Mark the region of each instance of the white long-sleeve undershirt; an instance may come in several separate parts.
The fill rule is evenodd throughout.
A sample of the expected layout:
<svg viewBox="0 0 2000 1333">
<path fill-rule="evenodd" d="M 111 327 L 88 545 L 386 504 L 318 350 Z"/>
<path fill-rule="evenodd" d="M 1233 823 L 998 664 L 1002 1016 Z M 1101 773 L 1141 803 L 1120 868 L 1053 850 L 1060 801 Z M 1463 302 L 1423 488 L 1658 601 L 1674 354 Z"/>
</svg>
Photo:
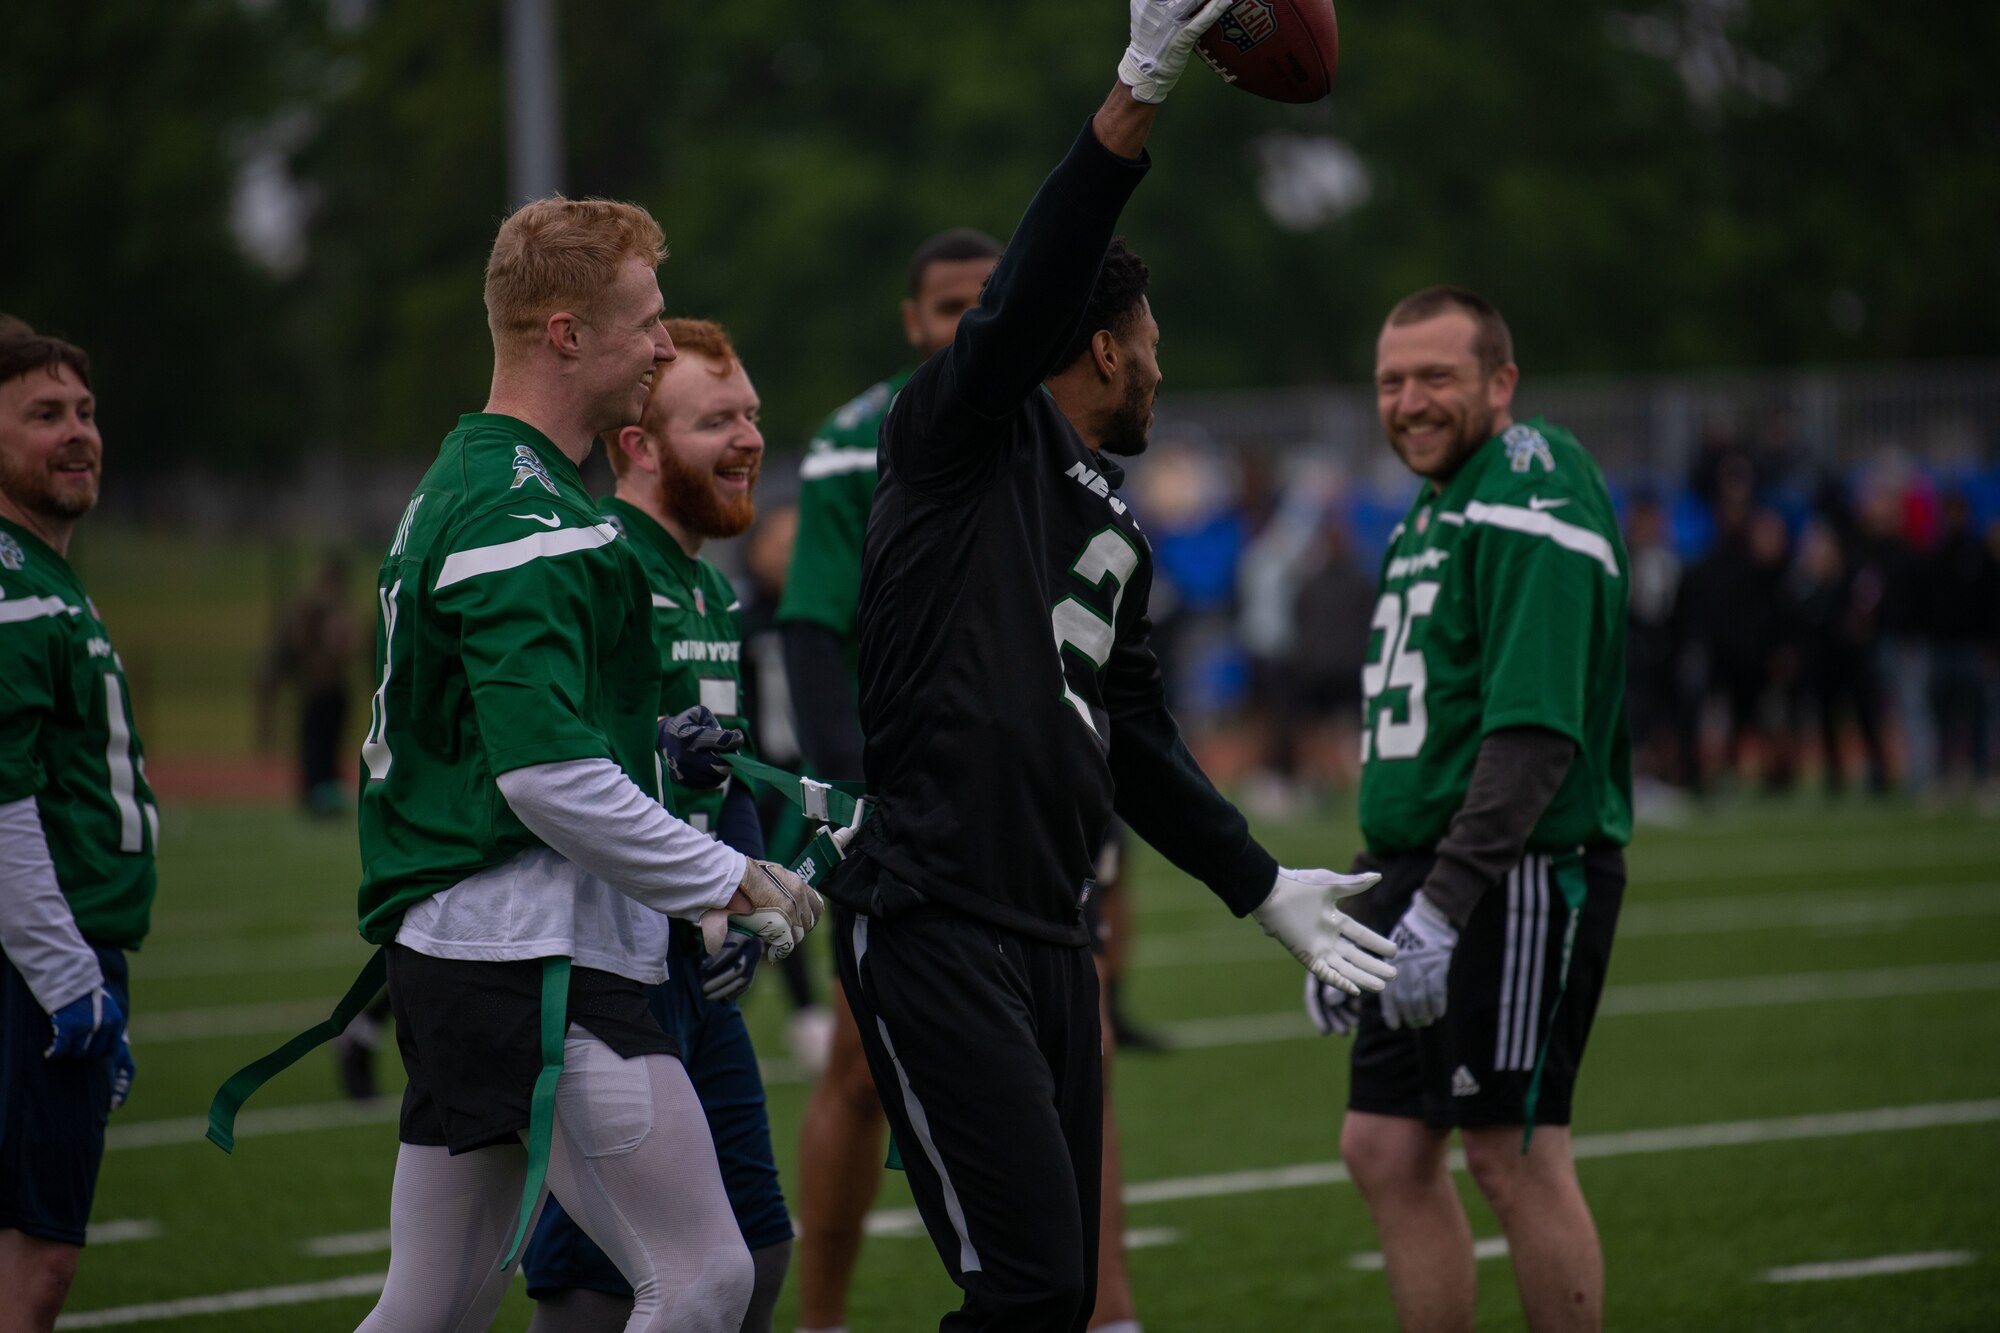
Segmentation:
<svg viewBox="0 0 2000 1333">
<path fill-rule="evenodd" d="M 579 964 L 650 984 L 664 979 L 669 916 L 696 919 L 705 911 L 726 905 L 741 882 L 746 858 L 671 815 L 607 758 L 532 765 L 500 775 L 498 788 L 521 822 L 546 844 L 479 872 L 409 908 L 398 931 L 398 943 L 432 957 L 495 962 L 566 954 Z"/>
<path fill-rule="evenodd" d="M 706 910 L 725 906 L 742 881 L 746 858 L 666 811 L 609 759 L 587 759 L 533 765 L 501 774 L 497 783 L 510 808 L 532 832 L 552 848 L 623 893 L 657 912 L 693 919 Z"/>
<path fill-rule="evenodd" d="M 37 1002 L 49 1013 L 105 984 L 102 970 L 95 953 L 83 936 L 58 881 L 35 798 L 29 797 L 0 805 L 0 950 L 20 973 Z"/>
</svg>

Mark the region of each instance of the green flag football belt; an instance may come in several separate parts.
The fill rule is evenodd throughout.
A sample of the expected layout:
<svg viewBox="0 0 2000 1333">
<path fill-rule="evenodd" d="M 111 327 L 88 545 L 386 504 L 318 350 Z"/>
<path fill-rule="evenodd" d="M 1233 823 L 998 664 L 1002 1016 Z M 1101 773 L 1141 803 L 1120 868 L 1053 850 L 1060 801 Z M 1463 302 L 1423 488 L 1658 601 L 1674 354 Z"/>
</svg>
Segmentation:
<svg viewBox="0 0 2000 1333">
<path fill-rule="evenodd" d="M 531 1096 L 527 1173 L 513 1237 L 500 1266 L 511 1267 L 520 1253 L 545 1177 L 549 1157 L 556 1086 L 562 1070 L 571 958 L 555 956 L 542 959 L 540 1014 L 540 1067 Z M 212 1099 L 206 1137 L 228 1154 L 235 1148 L 235 1118 L 247 1100 L 270 1079 L 346 1029 L 386 985 L 386 945 L 376 949 L 328 1017 L 227 1078 Z M 781 792 L 808 818 L 837 828 L 852 824 L 864 806 L 860 784 L 818 782 L 742 756 L 722 756 L 744 777 Z M 842 856 L 826 827 L 820 828 L 792 868 L 803 880 L 816 885 Z"/>
</svg>

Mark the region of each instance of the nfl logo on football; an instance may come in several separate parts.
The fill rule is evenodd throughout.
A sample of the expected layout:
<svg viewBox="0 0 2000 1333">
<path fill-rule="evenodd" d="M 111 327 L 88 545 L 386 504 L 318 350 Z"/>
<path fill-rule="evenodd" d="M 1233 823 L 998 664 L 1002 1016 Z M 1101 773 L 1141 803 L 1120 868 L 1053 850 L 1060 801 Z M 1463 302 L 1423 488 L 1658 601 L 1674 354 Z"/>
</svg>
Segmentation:
<svg viewBox="0 0 2000 1333">
<path fill-rule="evenodd" d="M 1242 0 L 1223 15 L 1218 24 L 1221 37 L 1240 52 L 1247 52 L 1276 32 L 1275 6 L 1267 0 Z"/>
</svg>

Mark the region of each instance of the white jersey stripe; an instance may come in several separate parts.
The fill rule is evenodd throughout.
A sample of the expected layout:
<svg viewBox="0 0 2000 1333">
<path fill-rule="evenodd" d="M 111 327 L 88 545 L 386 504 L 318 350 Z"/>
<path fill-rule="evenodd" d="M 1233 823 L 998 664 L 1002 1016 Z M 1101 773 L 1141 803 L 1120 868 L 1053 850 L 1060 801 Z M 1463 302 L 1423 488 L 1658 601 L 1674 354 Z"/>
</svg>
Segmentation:
<svg viewBox="0 0 2000 1333">
<path fill-rule="evenodd" d="M 832 476 L 864 471 L 875 471 L 878 467 L 876 450 L 871 448 L 845 448 L 809 452 L 799 466 L 799 481 L 806 482 Z"/>
<path fill-rule="evenodd" d="M 446 559 L 434 592 L 474 577 L 516 568 L 533 560 L 603 547 L 618 538 L 617 530 L 607 522 L 589 527 L 577 527 L 537 533 L 513 541 L 455 552 Z"/>
<path fill-rule="evenodd" d="M 660 609 L 680 609 L 679 604 L 672 599 L 662 594 L 656 592 L 651 594 L 651 602 L 654 607 Z"/>
<path fill-rule="evenodd" d="M 118 675 L 107 673 L 103 677 L 107 709 L 108 742 L 106 755 L 109 791 L 119 812 L 121 833 L 119 851 L 129 854 L 138 853 L 144 850 L 145 822 L 137 799 L 131 733 L 127 717 L 123 690 Z"/>
<path fill-rule="evenodd" d="M 1614 549 L 1607 538 L 1586 528 L 1557 519 L 1547 512 L 1512 505 L 1495 505 L 1474 501 L 1465 506 L 1464 517 L 1471 522 L 1546 538 L 1567 549 L 1597 560 L 1612 578 L 1620 577 Z"/>
<path fill-rule="evenodd" d="M 0 600 L 0 624 L 19 623 L 66 613 L 76 615 L 81 614 L 81 608 L 67 604 L 58 597 L 49 597 Z"/>
<path fill-rule="evenodd" d="M 926 1111 L 914 1093 L 904 1066 L 897 1055 L 886 1024 L 878 1015 L 877 1026 L 885 1048 L 895 1067 L 905 1108 L 921 1147 L 940 1180 L 945 1208 L 960 1243 L 959 1265 L 961 1273 L 983 1271 L 980 1258 L 970 1239 L 968 1226 L 959 1197 L 931 1134 Z M 857 975 L 867 950 L 867 917 L 857 914 L 852 933 Z"/>
</svg>

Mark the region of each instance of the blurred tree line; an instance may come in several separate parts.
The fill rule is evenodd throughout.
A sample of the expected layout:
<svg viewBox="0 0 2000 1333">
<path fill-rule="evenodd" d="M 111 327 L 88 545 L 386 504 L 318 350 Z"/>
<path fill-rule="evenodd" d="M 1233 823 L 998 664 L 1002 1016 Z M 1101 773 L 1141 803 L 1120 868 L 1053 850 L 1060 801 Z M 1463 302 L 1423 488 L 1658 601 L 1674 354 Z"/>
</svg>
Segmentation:
<svg viewBox="0 0 2000 1333">
<path fill-rule="evenodd" d="M 1412 287 L 1448 279 L 1483 288 L 1509 313 L 1528 372 L 1641 370 L 1983 354 L 2000 349 L 2000 105 L 1987 66 L 2000 45 L 2000 10 L 1954 4 L 1947 23 L 1856 0 L 1551 0 L 1508 8 L 1410 0 L 1341 7 L 1344 60 L 1333 98 L 1303 109 L 1255 101 L 1196 67 L 1173 96 L 1125 233 L 1152 265 L 1170 390 L 1365 378 L 1381 311 Z M 479 290 L 485 250 L 506 202 L 500 0 L 83 0 L 12 7 L 0 45 L 0 307 L 80 341 L 93 353 L 124 468 L 200 461 L 274 473 L 309 447 L 421 460 L 459 412 L 483 402 L 489 360 Z M 661 277 L 672 311 L 718 317 L 733 329 L 763 393 L 773 446 L 795 448 L 819 416 L 903 359 L 894 312 L 910 247 L 933 229 L 966 222 L 1002 235 L 1111 82 L 1125 17 L 1117 0 L 1022 0 L 1004 5 L 563 0 L 559 17 L 568 192 L 635 198 L 662 219 L 673 253 Z"/>
</svg>

